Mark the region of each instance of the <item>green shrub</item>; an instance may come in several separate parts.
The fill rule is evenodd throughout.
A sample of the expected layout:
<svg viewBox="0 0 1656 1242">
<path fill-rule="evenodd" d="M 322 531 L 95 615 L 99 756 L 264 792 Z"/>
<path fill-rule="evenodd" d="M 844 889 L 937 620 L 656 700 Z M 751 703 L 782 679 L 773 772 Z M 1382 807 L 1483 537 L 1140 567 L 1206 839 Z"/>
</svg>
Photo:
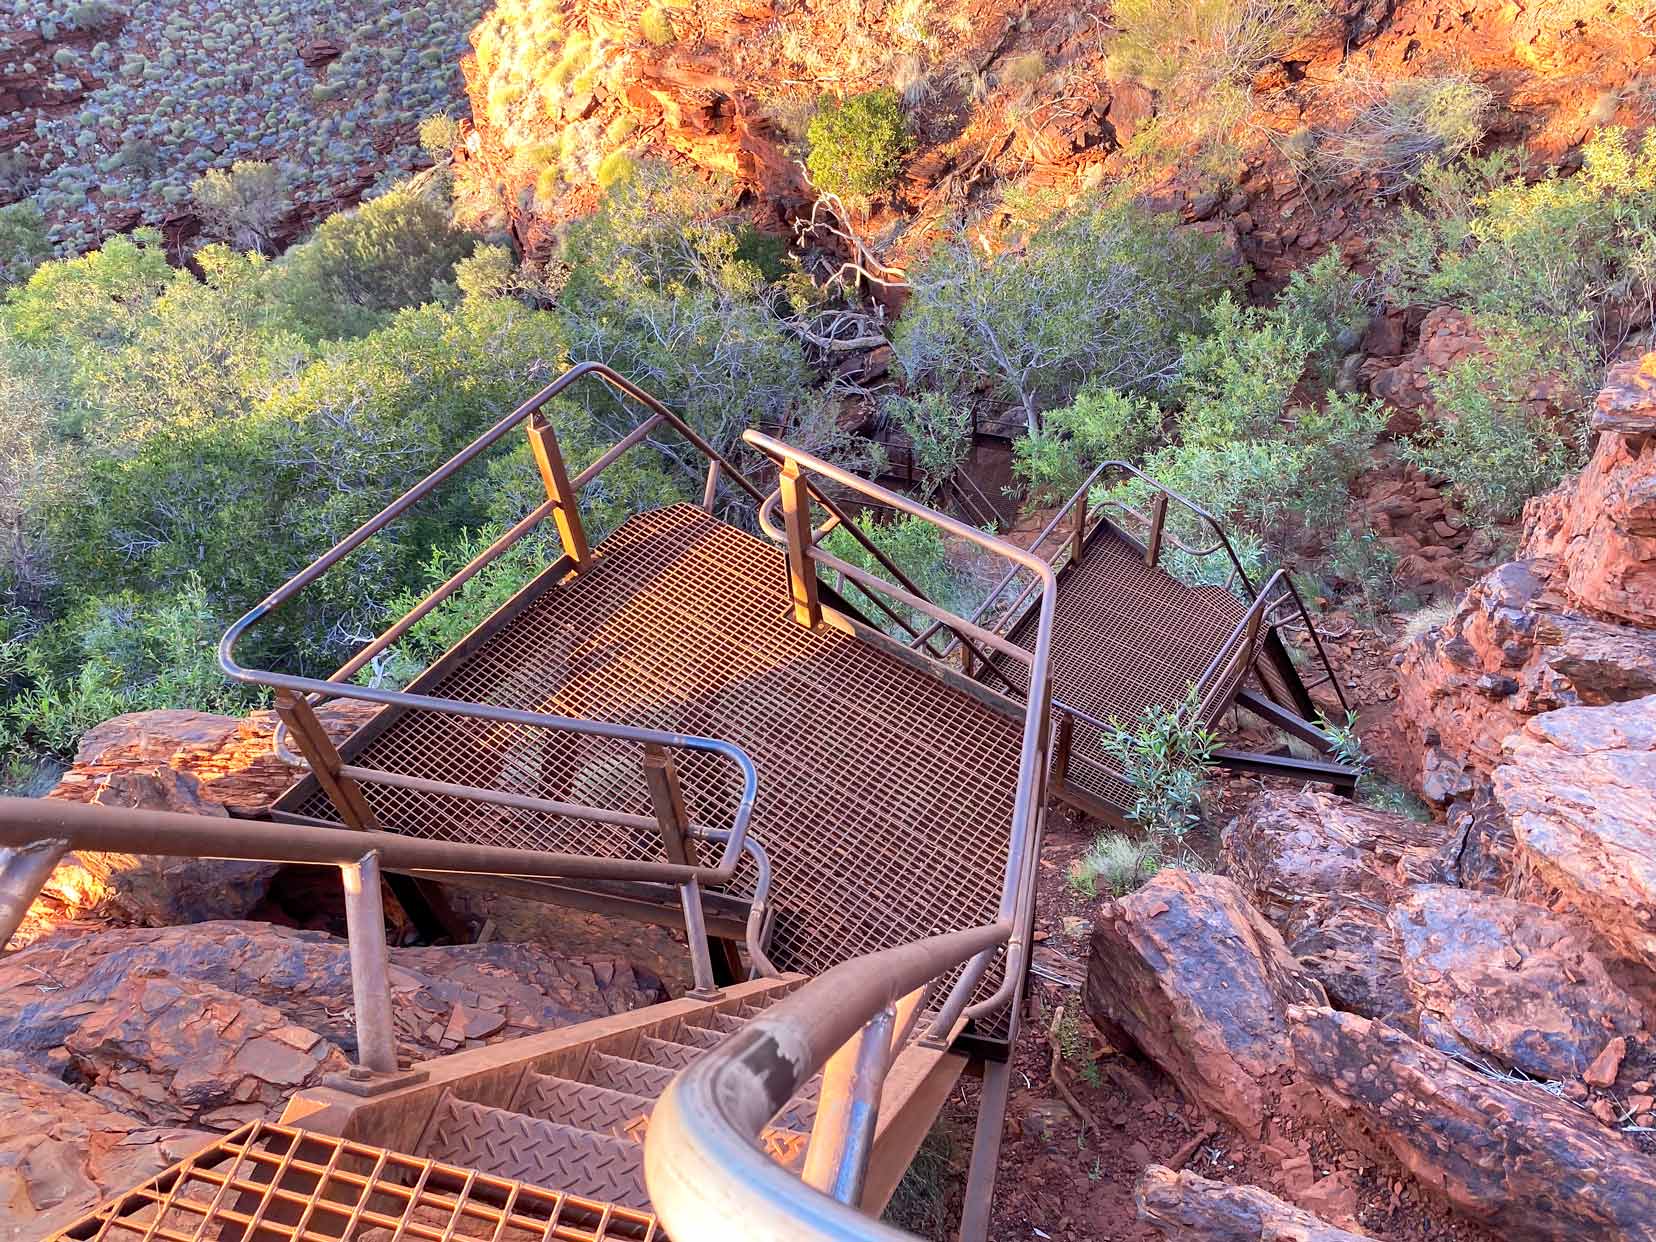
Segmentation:
<svg viewBox="0 0 1656 1242">
<path fill-rule="evenodd" d="M 38 207 L 30 200 L 26 199 L 0 208 L 0 286 L 19 284 L 27 280 L 40 264 L 51 256 L 51 246 L 46 236 L 44 218 Z"/>
<path fill-rule="evenodd" d="M 1296 269 L 1268 312 L 1270 318 L 1290 332 L 1297 332 L 1310 348 L 1310 362 L 1318 379 L 1326 386 L 1332 386 L 1340 360 L 1359 347 L 1372 315 L 1372 297 L 1368 280 L 1347 269 L 1336 247 L 1330 249 L 1309 267 Z"/>
<path fill-rule="evenodd" d="M 1344 527 L 1338 531 L 1330 545 L 1326 562 L 1326 571 L 1338 587 L 1357 596 L 1364 619 L 1372 624 L 1391 602 L 1395 591 L 1396 554 L 1372 531 Z"/>
<path fill-rule="evenodd" d="M 1578 456 L 1551 419 L 1531 412 L 1523 403 L 1508 396 L 1514 388 L 1487 358 L 1468 358 L 1434 377 L 1432 389 L 1438 410 L 1438 419 L 1403 445 L 1404 458 L 1429 475 L 1446 480 L 1458 504 L 1475 523 L 1486 525 L 1517 519 L 1526 500 L 1557 484 Z"/>
<path fill-rule="evenodd" d="M 273 249 L 273 230 L 288 210 L 287 193 L 283 175 L 274 165 L 259 161 L 236 161 L 229 170 L 213 169 L 192 183 L 191 192 L 197 212 L 208 235 L 241 248 L 269 254 Z"/>
<path fill-rule="evenodd" d="M 617 150 L 611 152 L 600 161 L 594 173 L 594 180 L 601 189 L 607 189 L 617 182 L 630 178 L 636 171 L 636 162 L 626 150 Z"/>
<path fill-rule="evenodd" d="M 1026 490 L 1028 503 L 1038 508 L 1066 501 L 1099 463 L 1108 460 L 1140 461 L 1160 437 L 1164 413 L 1152 400 L 1119 393 L 1090 381 L 1079 390 L 1070 404 L 1047 412 L 1041 429 L 1014 442 L 1014 475 Z"/>
<path fill-rule="evenodd" d="M 1412 78 L 1386 84 L 1362 83 L 1353 88 L 1359 93 L 1353 113 L 1342 125 L 1316 134 L 1314 162 L 1336 174 L 1378 177 L 1384 188 L 1395 193 L 1409 186 L 1429 159 L 1451 161 L 1474 149 L 1483 138 L 1493 97 L 1488 89 L 1461 76 L 1434 78 Z"/>
<path fill-rule="evenodd" d="M 656 5 L 652 5 L 644 10 L 639 19 L 640 31 L 650 43 L 659 47 L 671 44 L 677 38 L 670 18 L 664 9 Z"/>
<path fill-rule="evenodd" d="M 1182 703 L 1175 706 L 1151 705 L 1129 726 L 1112 719 L 1112 729 L 1101 736 L 1102 747 L 1133 792 L 1135 799 L 1128 815 L 1148 832 L 1159 853 L 1182 852 L 1184 836 L 1200 821 L 1199 804 L 1219 737 L 1199 723 L 1199 710 L 1194 688 Z"/>
<path fill-rule="evenodd" d="M 1168 392 L 1178 367 L 1182 338 L 1201 327 L 1204 309 L 1240 275 L 1210 239 L 1174 229 L 1173 222 L 1128 204 L 1091 202 L 1035 225 L 1021 251 L 989 257 L 976 240 L 962 233 L 943 244 L 911 278 L 913 292 L 893 337 L 897 358 L 909 382 L 963 394 L 987 382 L 997 397 L 1018 405 L 1032 434 L 1040 430 L 1042 408 L 1069 402 L 1087 379 L 1124 393 L 1159 395 Z"/>
<path fill-rule="evenodd" d="M 941 393 L 927 392 L 913 398 L 897 397 L 887 399 L 883 408 L 888 415 L 894 418 L 910 441 L 916 465 L 921 475 L 922 498 L 930 499 L 970 457 L 973 450 L 971 408 Z"/>
<path fill-rule="evenodd" d="M 274 267 L 274 298 L 286 305 L 295 327 L 310 341 L 361 335 L 387 322 L 393 311 L 436 299 L 452 279 L 454 264 L 470 253 L 475 239 L 453 226 L 445 177 L 429 175 L 408 179 L 357 208 L 328 217 L 307 240 L 286 252 Z"/>
<path fill-rule="evenodd" d="M 896 90 L 886 88 L 855 95 L 840 101 L 823 100 L 807 129 L 808 154 L 806 166 L 813 185 L 819 190 L 862 201 L 894 185 L 912 143 Z"/>
<path fill-rule="evenodd" d="M 421 148 L 437 163 L 444 163 L 451 159 L 454 152 L 463 142 L 463 127 L 459 121 L 445 114 L 434 114 L 424 118 L 420 123 L 418 134 Z"/>
</svg>

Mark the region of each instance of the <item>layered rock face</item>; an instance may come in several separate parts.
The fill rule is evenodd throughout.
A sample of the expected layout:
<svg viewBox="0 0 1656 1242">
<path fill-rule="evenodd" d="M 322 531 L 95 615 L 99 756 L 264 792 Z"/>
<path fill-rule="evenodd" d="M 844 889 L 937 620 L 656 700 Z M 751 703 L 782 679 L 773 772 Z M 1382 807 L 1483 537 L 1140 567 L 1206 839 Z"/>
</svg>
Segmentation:
<svg viewBox="0 0 1656 1242">
<path fill-rule="evenodd" d="M 1576 480 L 1528 505 L 1520 560 L 1499 567 L 1466 591 L 1452 619 L 1404 647 L 1399 656 L 1399 720 L 1411 749 L 1422 756 L 1418 783 L 1423 796 L 1440 806 L 1484 788 L 1502 757 L 1502 741 L 1536 715 L 1565 707 L 1619 703 L 1656 693 L 1656 436 L 1656 353 L 1613 370 L 1597 402 L 1593 425 L 1599 436 L 1594 456 Z"/>
<path fill-rule="evenodd" d="M 219 817 L 260 815 L 303 773 L 277 758 L 271 745 L 277 722 L 273 711 L 255 712 L 245 719 L 177 709 L 125 714 L 96 726 L 83 737 L 74 762 L 48 797 L 100 805 L 171 811 Z M 89 917 L 153 926 L 245 917 L 259 904 L 278 868 L 271 864 L 85 852 L 67 855 L 48 880 L 13 943 L 24 945 L 55 926 Z M 336 743 L 374 713 L 375 705 L 338 699 L 317 712 Z"/>
</svg>

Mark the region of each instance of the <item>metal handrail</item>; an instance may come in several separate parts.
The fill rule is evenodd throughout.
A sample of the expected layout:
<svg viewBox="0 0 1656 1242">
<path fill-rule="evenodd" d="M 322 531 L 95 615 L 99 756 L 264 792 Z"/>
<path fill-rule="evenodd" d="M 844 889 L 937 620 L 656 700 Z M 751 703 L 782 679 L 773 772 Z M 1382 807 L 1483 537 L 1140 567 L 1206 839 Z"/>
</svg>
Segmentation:
<svg viewBox="0 0 1656 1242">
<path fill-rule="evenodd" d="M 842 1162 L 866 1161 L 875 1128 L 881 1080 L 902 1040 L 893 1040 L 890 1016 L 903 999 L 935 982 L 961 963 L 986 959 L 1017 934 L 1011 923 L 998 922 L 917 941 L 851 960 L 832 968 L 765 1010 L 677 1076 L 652 1111 L 644 1142 L 644 1174 L 651 1202 L 665 1230 L 674 1237 L 695 1238 L 730 1232 L 731 1222 L 741 1222 L 741 1236 L 760 1242 L 909 1242 L 913 1236 L 862 1214 L 854 1205 L 863 1181 L 856 1167 L 833 1182 L 834 1197 L 808 1185 L 766 1155 L 755 1140 L 769 1120 L 849 1041 L 857 1040 L 858 1093 L 872 1105 L 852 1112 L 845 1130 L 828 1136 Z"/>
<path fill-rule="evenodd" d="M 751 430 L 744 433 L 744 441 L 782 466 L 785 484 L 791 471 L 803 488 L 815 475 L 902 512 L 928 521 L 947 534 L 974 544 L 1033 573 L 1041 587 L 1034 651 L 1008 647 L 1013 657 L 1027 663 L 1029 683 L 1007 857 L 996 919 L 1011 928 L 1006 944 L 1007 959 L 1002 981 L 991 996 L 972 1005 L 971 995 L 990 966 L 995 949 L 983 951 L 968 966 L 950 992 L 930 1030 L 929 1038 L 944 1039 L 962 1013 L 979 1017 L 1006 1006 L 1015 995 L 1024 966 L 1033 907 L 1033 861 L 1045 798 L 1051 645 L 1056 598 L 1055 577 L 1051 565 L 1037 555 L 764 434 Z M 856 569 L 813 545 L 809 512 L 797 515 L 804 528 L 797 537 L 810 564 L 792 566 L 796 579 L 815 581 L 816 564 L 826 564 L 900 600 L 961 633 L 982 638 L 980 627 L 890 582 Z M 790 559 L 795 536 L 789 533 Z"/>
<path fill-rule="evenodd" d="M 246 667 L 236 660 L 236 647 L 255 625 L 282 607 L 578 381 L 592 376 L 647 408 L 651 415 L 569 481 L 571 498 L 663 422 L 673 428 L 711 461 L 710 477 L 727 475 L 757 502 L 765 495 L 726 457 L 664 404 L 604 364 L 584 361 L 559 376 L 244 614 L 224 634 L 217 649 L 220 667 L 231 679 L 291 692 L 312 703 L 334 698 L 347 698 L 679 750 L 708 751 L 736 764 L 742 776 L 743 794 L 717 867 L 695 867 L 695 882 L 718 885 L 730 882 L 740 857 L 756 793 L 757 773 L 749 756 L 738 746 L 718 739 L 463 702 L 351 683 L 349 679 L 559 507 L 555 499 L 544 501 L 325 679 Z M 388 782 L 394 775 L 353 769 L 353 779 Z M 498 801 L 491 790 L 455 786 L 481 801 Z M 571 815 L 576 809 L 545 802 L 538 810 Z M 605 818 L 600 808 L 582 808 L 584 818 Z M 276 739 L 278 753 L 285 750 L 285 720 Z"/>
<path fill-rule="evenodd" d="M 1206 556 L 1224 550 L 1250 599 L 1257 594 L 1253 584 L 1226 532 L 1215 516 L 1201 506 L 1125 461 L 1109 460 L 1099 464 L 1063 505 L 1059 507 L 1029 546 L 1032 551 L 1041 547 L 1077 505 L 1085 503 L 1099 478 L 1107 471 L 1126 472 L 1192 513 L 1215 533 L 1217 541 L 1212 547 L 1201 549 L 1191 547 L 1169 532 L 1162 537 L 1182 551 L 1195 556 Z M 1017 578 L 1019 572 L 1015 568 L 997 582 L 968 619 L 974 623 L 981 622 L 991 606 Z M 1004 632 L 1021 614 L 1021 606 L 1028 593 L 1028 588 L 1008 609 L 997 629 Z M 1144 521 L 1150 520 L 1120 500 L 1107 502 Z M 916 646 L 930 639 L 940 627 L 934 624 L 919 635 L 912 645 Z M 1063 553 L 1064 545 L 1060 545 L 1047 561 L 1054 566 Z"/>
</svg>

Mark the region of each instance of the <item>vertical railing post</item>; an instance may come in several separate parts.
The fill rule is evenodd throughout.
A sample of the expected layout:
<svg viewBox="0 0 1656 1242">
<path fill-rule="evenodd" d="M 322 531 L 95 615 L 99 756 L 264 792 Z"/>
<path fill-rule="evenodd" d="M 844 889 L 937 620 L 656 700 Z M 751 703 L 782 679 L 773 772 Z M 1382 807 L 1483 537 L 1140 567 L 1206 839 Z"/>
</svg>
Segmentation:
<svg viewBox="0 0 1656 1242">
<path fill-rule="evenodd" d="M 1073 527 L 1071 538 L 1071 563 L 1078 563 L 1083 555 L 1088 516 L 1088 495 L 1083 491 L 1076 500 Z"/>
<path fill-rule="evenodd" d="M 1145 552 L 1146 564 L 1153 567 L 1157 565 L 1164 536 L 1164 530 L 1169 501 L 1167 493 L 1158 492 L 1152 508 L 1151 524 Z"/>
<path fill-rule="evenodd" d="M 18 929 L 35 899 L 68 848 L 66 840 L 44 839 L 14 848 L 0 849 L 0 952 L 4 949 Z"/>
<path fill-rule="evenodd" d="M 654 743 L 645 743 L 644 769 L 652 805 L 668 861 L 680 865 L 697 866 L 696 846 L 689 836 L 689 820 L 676 768 L 664 748 Z M 716 984 L 698 880 L 690 879 L 679 886 L 687 943 L 691 959 L 694 988 L 688 995 L 699 1000 L 717 1000 L 724 994 Z"/>
<path fill-rule="evenodd" d="M 822 620 L 816 566 L 809 553 L 813 544 L 808 484 L 797 461 L 790 457 L 784 461 L 780 473 L 780 486 L 786 530 L 788 571 L 796 621 L 805 628 L 815 628 Z"/>
<path fill-rule="evenodd" d="M 718 486 L 721 474 L 721 464 L 717 459 L 713 459 L 709 465 L 705 483 L 702 501 L 702 508 L 709 513 L 713 512 Z"/>
<path fill-rule="evenodd" d="M 1057 719 L 1056 732 L 1050 764 L 1049 786 L 1053 792 L 1061 792 L 1066 786 L 1068 769 L 1073 741 L 1075 719 L 1067 712 L 1060 712 Z"/>
<path fill-rule="evenodd" d="M 277 691 L 275 707 L 278 717 L 287 724 L 289 733 L 323 790 L 348 826 L 360 830 L 378 829 L 378 822 L 361 789 L 353 779 L 341 772 L 342 759 L 308 699 L 283 688 Z"/>
<path fill-rule="evenodd" d="M 893 1039 L 896 1028 L 896 1006 L 887 1006 L 835 1053 L 824 1068 L 817 1113 L 802 1175 L 803 1182 L 847 1205 L 859 1204 L 877 1129 L 880 1098 L 886 1073 L 894 1056 Z"/>
<path fill-rule="evenodd" d="M 369 851 L 355 863 L 341 864 L 357 1034 L 359 1064 L 376 1073 L 393 1073 L 398 1069 L 390 990 L 388 950 L 386 940 L 378 851 Z"/>
<path fill-rule="evenodd" d="M 553 516 L 563 548 L 578 570 L 586 568 L 592 558 L 578 507 L 578 499 L 572 488 L 554 430 L 538 410 L 531 415 L 527 425 L 529 443 L 549 499 L 554 506 Z"/>
</svg>

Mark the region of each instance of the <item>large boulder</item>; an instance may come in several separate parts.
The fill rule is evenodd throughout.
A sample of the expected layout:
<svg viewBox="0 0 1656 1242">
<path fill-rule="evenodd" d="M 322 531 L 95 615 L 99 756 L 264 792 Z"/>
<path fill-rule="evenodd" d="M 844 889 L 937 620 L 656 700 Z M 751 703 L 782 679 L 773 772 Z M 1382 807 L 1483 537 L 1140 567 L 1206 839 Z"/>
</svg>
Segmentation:
<svg viewBox="0 0 1656 1242">
<path fill-rule="evenodd" d="M 1403 981 L 1396 933 L 1387 914 L 1389 907 L 1415 884 L 1448 880 L 1457 851 L 1451 830 L 1443 825 L 1419 823 L 1397 814 L 1367 808 L 1323 790 L 1307 788 L 1295 791 L 1269 790 L 1254 798 L 1222 834 L 1222 862 L 1250 900 L 1277 928 L 1293 956 L 1321 983 L 1336 1006 L 1413 1028 L 1416 1007 Z"/>
<path fill-rule="evenodd" d="M 1640 965 L 1647 979 L 1656 978 L 1656 758 L 1656 695 L 1610 707 L 1564 709 L 1536 717 L 1507 742 L 1503 764 L 1494 773 L 1494 795 L 1516 837 L 1514 893 L 1581 915 L 1614 950 Z"/>
<path fill-rule="evenodd" d="M 193 711 L 161 710 L 126 714 L 101 723 L 83 737 L 74 763 L 47 797 L 94 804 L 214 816 L 262 814 L 303 772 L 277 759 L 271 744 L 277 722 L 273 711 L 257 712 L 243 719 Z M 71 920 L 92 919 L 158 926 L 247 917 L 264 897 L 278 866 L 271 864 L 77 851 L 65 857 L 44 887 L 12 943 L 22 945 Z M 317 709 L 320 720 L 337 743 L 374 714 L 377 705 L 338 699 Z"/>
<path fill-rule="evenodd" d="M 1566 707 L 1624 702 L 1656 692 L 1656 418 L 1656 353 L 1611 369 L 1592 420 L 1599 437 L 1593 457 L 1577 478 L 1527 505 L 1519 560 L 1496 569 L 1466 592 L 1451 620 L 1405 645 L 1399 655 L 1398 720 L 1421 761 L 1420 783 L 1422 795 L 1441 805 L 1486 787 L 1506 737 L 1535 715 Z"/>
<path fill-rule="evenodd" d="M 1190 1099 L 1256 1136 L 1262 1131 L 1270 1081 L 1288 1066 L 1284 1014 L 1291 1002 L 1327 1003 L 1320 984 L 1294 961 L 1276 931 L 1251 907 L 1235 882 L 1223 876 L 1165 869 L 1137 892 L 1103 907 L 1095 917 L 1084 1003 L 1090 1016 L 1110 1040 L 1136 1048 L 1164 1069 Z"/>
<path fill-rule="evenodd" d="M 1324 1097 L 1334 1124 L 1352 1143 L 1391 1154 L 1428 1192 L 1515 1242 L 1556 1242 L 1588 1238 L 1617 1242 L 1649 1242 L 1656 1237 L 1656 1163 L 1584 1112 L 1536 1088 L 1495 1081 L 1384 1024 L 1323 1008 L 1298 1006 L 1288 1011 L 1287 1026 L 1294 1067 Z"/>
<path fill-rule="evenodd" d="M 58 1072 L 71 1072 L 124 1111 L 150 1119 L 227 1129 L 254 1116 L 267 1116 L 295 1089 L 345 1065 L 356 1049 L 348 945 L 324 933 L 221 920 L 187 927 L 106 929 L 94 935 L 50 937 L 0 961 L 0 1044 Z M 390 949 L 393 1012 L 400 1055 L 407 1062 L 629 1010 L 663 999 L 659 981 L 619 959 L 565 960 L 538 946 L 493 944 Z"/>
<path fill-rule="evenodd" d="M 68 1223 L 102 1199 L 142 1181 L 202 1148 L 212 1137 L 205 1132 L 169 1127 L 156 1127 L 113 1110 L 97 1100 L 22 1063 L 13 1052 L 0 1053 L 0 1242 L 34 1242 Z"/>
<path fill-rule="evenodd" d="M 1391 911 L 1404 981 L 1419 1012 L 1417 1024 L 1423 1041 L 1445 1052 L 1487 1061 L 1550 1080 L 1579 1079 L 1612 1040 L 1643 1032 L 1643 1009 L 1614 982 L 1595 951 L 1591 934 L 1575 920 L 1503 896 L 1442 885 L 1422 885 L 1411 890 Z"/>
</svg>

